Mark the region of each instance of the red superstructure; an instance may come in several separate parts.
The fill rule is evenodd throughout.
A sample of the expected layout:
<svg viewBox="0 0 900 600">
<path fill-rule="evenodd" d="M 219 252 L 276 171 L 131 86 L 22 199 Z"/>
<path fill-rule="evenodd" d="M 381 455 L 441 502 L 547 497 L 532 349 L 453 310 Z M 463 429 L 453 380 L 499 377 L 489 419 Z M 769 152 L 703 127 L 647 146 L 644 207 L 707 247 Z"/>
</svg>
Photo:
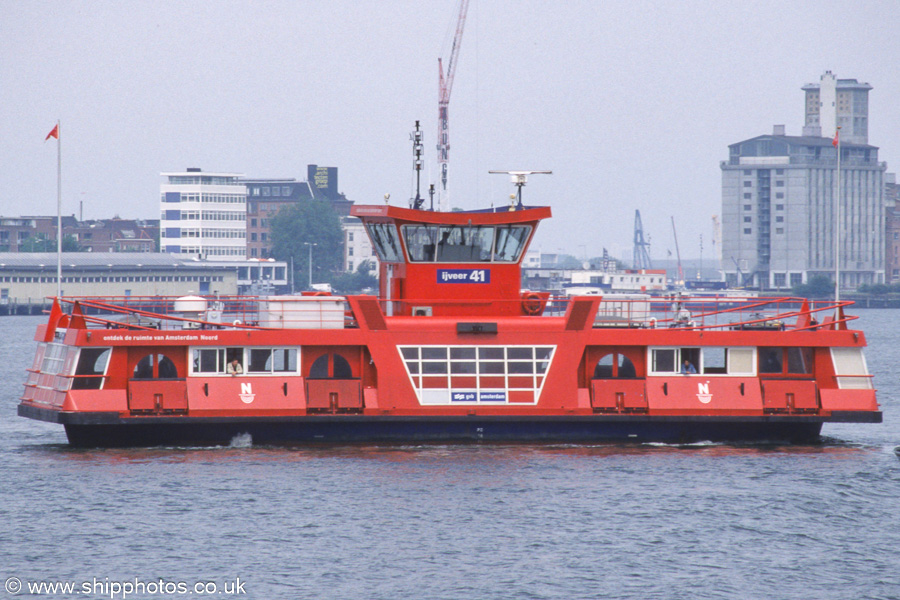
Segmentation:
<svg viewBox="0 0 900 600">
<path fill-rule="evenodd" d="M 865 335 L 849 328 L 843 303 L 814 303 L 800 298 L 724 298 L 721 308 L 707 295 L 695 307 L 690 297 L 672 296 L 662 308 L 648 297 L 587 296 L 564 299 L 520 289 L 520 263 L 540 221 L 551 216 L 549 207 L 459 212 L 433 212 L 385 206 L 355 206 L 351 213 L 363 221 L 381 261 L 380 296 L 286 296 L 263 298 L 66 298 L 54 304 L 47 323 L 37 330 L 38 349 L 19 409 L 19 415 L 64 424 L 72 445 L 226 444 L 235 436 L 249 432 L 255 443 L 485 441 L 584 441 L 815 440 L 827 421 L 881 422 L 881 416 L 863 354 Z"/>
</svg>

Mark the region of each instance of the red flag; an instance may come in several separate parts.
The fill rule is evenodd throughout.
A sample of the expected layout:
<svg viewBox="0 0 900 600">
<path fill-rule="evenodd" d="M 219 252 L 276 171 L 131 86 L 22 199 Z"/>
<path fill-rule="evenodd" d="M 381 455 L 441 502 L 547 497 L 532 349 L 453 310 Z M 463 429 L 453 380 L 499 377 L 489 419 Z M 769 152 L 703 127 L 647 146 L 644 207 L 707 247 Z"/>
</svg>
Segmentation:
<svg viewBox="0 0 900 600">
<path fill-rule="evenodd" d="M 59 124 L 58 124 L 49 132 L 50 133 L 46 136 L 45 141 L 50 139 L 52 137 L 58 139 L 59 139 Z"/>
<path fill-rule="evenodd" d="M 832 143 L 833 147 L 837 147 L 839 143 L 839 128 L 835 133 Z"/>
</svg>

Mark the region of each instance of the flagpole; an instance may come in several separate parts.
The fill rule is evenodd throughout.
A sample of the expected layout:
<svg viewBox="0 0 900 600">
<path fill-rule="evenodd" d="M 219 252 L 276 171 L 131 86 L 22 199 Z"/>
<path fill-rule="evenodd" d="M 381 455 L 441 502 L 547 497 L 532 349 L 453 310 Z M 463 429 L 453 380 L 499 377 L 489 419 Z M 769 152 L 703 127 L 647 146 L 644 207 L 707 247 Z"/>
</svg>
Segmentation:
<svg viewBox="0 0 900 600">
<path fill-rule="evenodd" d="M 836 203 L 835 212 L 835 303 L 838 304 L 840 299 L 840 255 L 841 221 L 842 206 L 841 199 L 842 190 L 841 187 L 841 150 L 840 125 L 836 130 L 835 136 L 837 152 L 837 161 L 835 203 Z"/>
<path fill-rule="evenodd" d="M 61 215 L 61 139 L 59 132 L 60 123 L 58 119 L 57 126 L 57 138 L 58 154 L 57 177 L 57 244 L 57 291 L 56 296 L 58 300 L 61 296 L 61 268 L 62 238 Z"/>
</svg>

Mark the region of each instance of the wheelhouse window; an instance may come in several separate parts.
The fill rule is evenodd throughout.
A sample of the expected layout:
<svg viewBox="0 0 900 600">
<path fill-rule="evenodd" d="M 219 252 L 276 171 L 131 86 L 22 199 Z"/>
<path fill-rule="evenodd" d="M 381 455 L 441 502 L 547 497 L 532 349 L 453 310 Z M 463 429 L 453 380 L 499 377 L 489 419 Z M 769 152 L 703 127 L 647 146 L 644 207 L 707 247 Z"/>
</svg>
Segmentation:
<svg viewBox="0 0 900 600">
<path fill-rule="evenodd" d="M 508 226 L 506 227 L 497 227 L 497 241 L 493 259 L 498 262 L 512 262 L 517 261 L 522 252 L 531 230 L 531 226 Z"/>
<path fill-rule="evenodd" d="M 454 226 L 450 227 L 441 227 L 439 237 L 436 261 L 441 262 L 489 262 L 491 258 L 494 231 L 492 227 L 467 227 Z"/>
<path fill-rule="evenodd" d="M 433 262 L 435 256 L 438 228 L 436 227 L 416 225 L 416 226 L 409 225 L 403 227 L 404 237 L 410 261 L 415 262 Z"/>
<path fill-rule="evenodd" d="M 449 262 L 453 263 L 466 262 L 470 263 L 489 262 L 513 262 L 519 259 L 530 234 L 531 227 L 522 225 L 498 227 L 488 226 L 448 226 L 426 225 L 404 225 L 402 229 L 410 260 L 414 262 Z"/>
<path fill-rule="evenodd" d="M 370 223 L 365 223 L 374 247 L 373 248 L 382 262 L 400 262 L 403 260 L 396 228 L 392 223 Z"/>
</svg>

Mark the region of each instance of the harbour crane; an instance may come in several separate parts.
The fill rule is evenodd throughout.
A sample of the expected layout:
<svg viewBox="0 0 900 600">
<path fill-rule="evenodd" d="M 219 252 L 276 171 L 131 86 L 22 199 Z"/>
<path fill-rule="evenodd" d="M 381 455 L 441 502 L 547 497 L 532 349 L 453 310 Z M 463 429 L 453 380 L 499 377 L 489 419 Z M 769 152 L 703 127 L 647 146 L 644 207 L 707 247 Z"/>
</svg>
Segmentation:
<svg viewBox="0 0 900 600">
<path fill-rule="evenodd" d="M 437 147 L 440 172 L 439 206 L 440 210 L 449 210 L 449 202 L 448 186 L 449 140 L 449 129 L 448 108 L 465 23 L 469 0 L 461 0 L 456 29 L 448 59 L 446 77 L 444 73 L 442 59 L 438 57 L 439 75 L 439 90 L 438 143 Z"/>
<path fill-rule="evenodd" d="M 634 234 L 633 261 L 632 268 L 637 269 L 648 269 L 652 268 L 649 253 L 650 242 L 645 241 L 641 218 L 639 210 L 635 210 Z"/>
<path fill-rule="evenodd" d="M 677 237 L 677 232 L 675 226 L 674 216 L 671 216 L 672 227 L 676 251 L 678 278 L 679 279 L 678 284 L 679 286 L 683 286 L 685 281 L 680 254 Z"/>
</svg>

